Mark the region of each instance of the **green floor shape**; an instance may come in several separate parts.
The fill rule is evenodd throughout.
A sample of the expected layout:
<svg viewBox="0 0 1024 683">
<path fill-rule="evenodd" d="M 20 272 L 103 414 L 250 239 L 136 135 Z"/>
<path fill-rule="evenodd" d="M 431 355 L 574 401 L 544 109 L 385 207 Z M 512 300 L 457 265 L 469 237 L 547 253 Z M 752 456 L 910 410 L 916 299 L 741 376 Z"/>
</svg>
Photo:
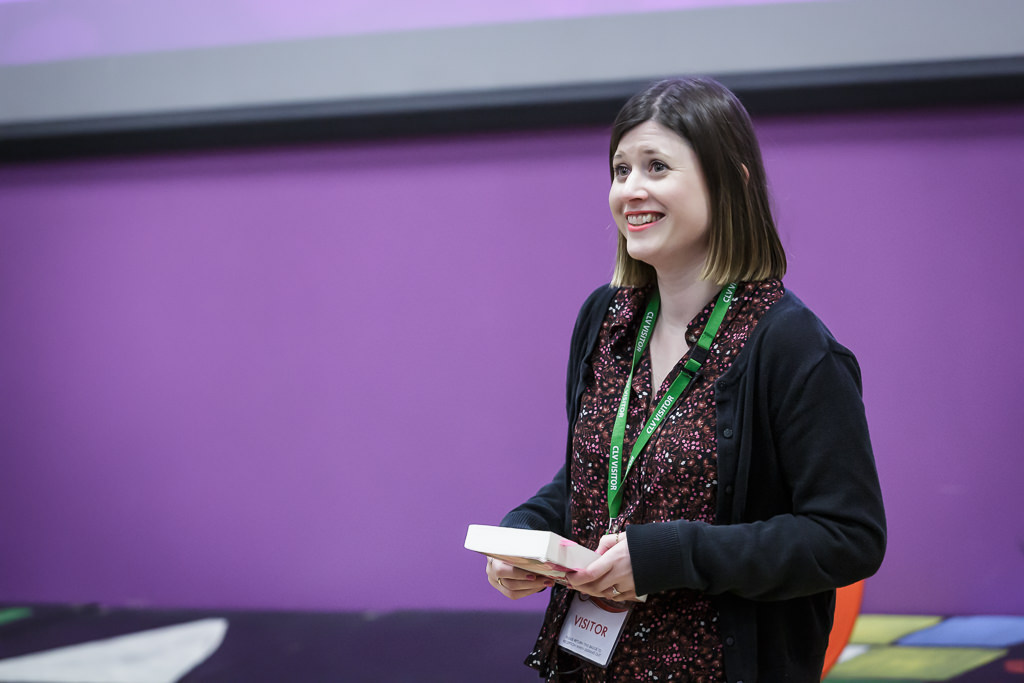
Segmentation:
<svg viewBox="0 0 1024 683">
<path fill-rule="evenodd" d="M 934 616 L 881 615 L 873 614 L 863 614 L 858 617 L 853 631 L 850 638 L 850 643 L 873 644 L 882 645 L 889 644 L 902 637 L 914 632 L 936 625 L 942 621 L 942 617 Z"/>
<path fill-rule="evenodd" d="M 1006 656 L 1007 650 L 996 649 L 937 647 L 913 647 L 883 646 L 872 648 L 863 654 L 835 665 L 829 675 L 828 680 L 870 679 L 875 680 L 910 680 L 943 681 L 951 679 L 965 672 Z"/>
<path fill-rule="evenodd" d="M 4 609 L 0 609 L 0 625 L 32 616 L 32 610 L 29 608 L 8 608 Z"/>
</svg>

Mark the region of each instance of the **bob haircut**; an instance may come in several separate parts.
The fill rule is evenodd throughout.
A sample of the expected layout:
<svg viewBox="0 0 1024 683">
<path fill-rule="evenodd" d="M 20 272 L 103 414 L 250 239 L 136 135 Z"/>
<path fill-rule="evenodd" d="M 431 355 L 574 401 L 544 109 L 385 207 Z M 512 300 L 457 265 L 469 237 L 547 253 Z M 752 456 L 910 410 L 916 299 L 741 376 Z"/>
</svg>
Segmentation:
<svg viewBox="0 0 1024 683">
<path fill-rule="evenodd" d="M 702 277 L 719 285 L 735 282 L 781 278 L 786 270 L 786 256 L 777 232 L 770 208 L 766 177 L 760 150 L 748 113 L 735 95 L 723 85 L 710 78 L 677 78 L 654 83 L 628 100 L 614 121 L 610 143 L 609 161 L 614 181 L 614 168 L 611 161 L 623 136 L 638 125 L 653 121 L 676 133 L 692 146 L 703 172 L 710 204 L 709 249 Z M 643 286 L 655 283 L 655 271 L 651 266 L 633 258 L 627 253 L 625 237 L 619 232 L 612 286 Z"/>
</svg>

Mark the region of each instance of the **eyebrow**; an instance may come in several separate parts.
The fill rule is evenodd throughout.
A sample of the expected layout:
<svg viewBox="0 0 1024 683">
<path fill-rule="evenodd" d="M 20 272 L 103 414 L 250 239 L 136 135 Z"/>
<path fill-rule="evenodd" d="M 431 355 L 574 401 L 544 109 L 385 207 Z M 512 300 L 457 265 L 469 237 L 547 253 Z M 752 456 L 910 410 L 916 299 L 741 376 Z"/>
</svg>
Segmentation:
<svg viewBox="0 0 1024 683">
<path fill-rule="evenodd" d="M 639 150 L 640 154 L 646 156 L 666 156 L 667 153 L 659 149 L 651 147 L 646 147 Z M 616 151 L 612 158 L 615 159 L 625 156 L 621 151 Z"/>
</svg>

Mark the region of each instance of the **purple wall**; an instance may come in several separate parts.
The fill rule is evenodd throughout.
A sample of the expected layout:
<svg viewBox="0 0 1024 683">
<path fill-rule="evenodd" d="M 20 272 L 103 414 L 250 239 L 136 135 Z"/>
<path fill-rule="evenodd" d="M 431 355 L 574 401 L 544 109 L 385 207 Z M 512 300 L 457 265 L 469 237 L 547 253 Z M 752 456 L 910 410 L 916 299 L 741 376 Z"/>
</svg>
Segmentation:
<svg viewBox="0 0 1024 683">
<path fill-rule="evenodd" d="M 0 167 L 0 601 L 99 601 L 118 604 L 335 609 L 452 608 L 539 609 L 539 600 L 508 604 L 485 585 L 482 560 L 461 548 L 466 524 L 495 522 L 557 468 L 563 448 L 563 376 L 568 336 L 578 303 L 609 274 L 614 234 L 606 203 L 606 134 L 602 129 Z M 862 359 L 869 413 L 891 528 L 889 557 L 868 585 L 865 610 L 905 612 L 1024 612 L 1024 476 L 1019 305 L 1007 303 L 1021 284 L 1024 148 L 1024 107 L 1006 109 L 759 121 L 794 288 Z"/>
</svg>

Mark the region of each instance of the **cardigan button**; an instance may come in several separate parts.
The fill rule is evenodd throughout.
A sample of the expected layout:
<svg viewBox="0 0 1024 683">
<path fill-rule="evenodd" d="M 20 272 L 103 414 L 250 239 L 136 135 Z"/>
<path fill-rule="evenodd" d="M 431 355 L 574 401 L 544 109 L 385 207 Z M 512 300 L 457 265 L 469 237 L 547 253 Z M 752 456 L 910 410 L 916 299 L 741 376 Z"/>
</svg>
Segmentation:
<svg viewBox="0 0 1024 683">
<path fill-rule="evenodd" d="M 732 429 L 727 427 L 723 429 L 722 433 L 725 438 L 732 438 L 732 437 L 734 433 Z"/>
<path fill-rule="evenodd" d="M 735 643 L 735 639 L 731 636 L 730 636 L 725 639 L 725 644 L 728 646 L 733 646 Z"/>
<path fill-rule="evenodd" d="M 716 384 L 716 386 L 719 391 L 723 391 L 725 390 L 727 385 L 725 381 L 719 380 Z"/>
<path fill-rule="evenodd" d="M 733 485 L 730 484 L 726 485 L 725 490 L 726 495 L 733 495 L 734 489 Z"/>
</svg>

